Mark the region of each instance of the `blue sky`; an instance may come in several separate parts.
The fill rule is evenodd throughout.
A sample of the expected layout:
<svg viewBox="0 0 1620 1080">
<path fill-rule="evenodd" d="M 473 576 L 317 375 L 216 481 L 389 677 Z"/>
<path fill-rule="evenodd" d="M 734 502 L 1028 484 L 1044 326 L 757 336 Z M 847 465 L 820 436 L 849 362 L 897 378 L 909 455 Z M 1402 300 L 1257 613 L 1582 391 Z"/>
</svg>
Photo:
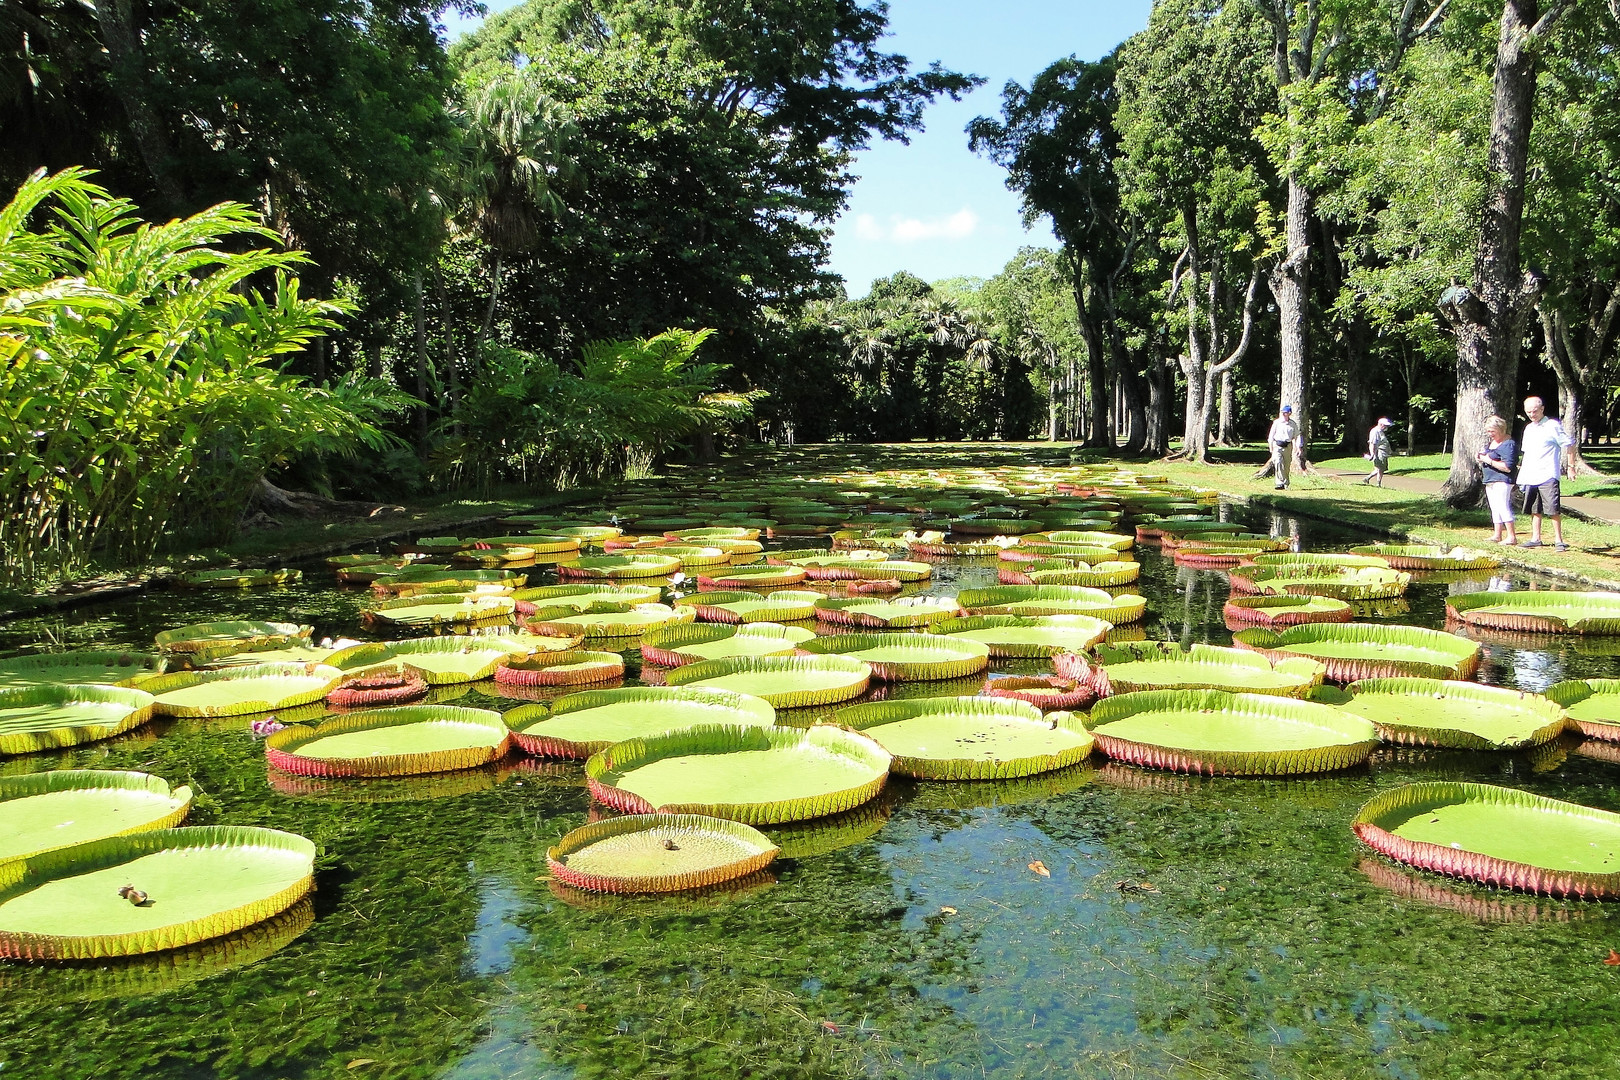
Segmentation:
<svg viewBox="0 0 1620 1080">
<path fill-rule="evenodd" d="M 906 55 L 919 67 L 937 59 L 950 68 L 983 76 L 987 83 L 961 102 L 938 102 L 925 112 L 926 131 L 913 136 L 909 145 L 882 143 L 859 155 L 854 170 L 858 176 L 847 207 L 834 226 L 830 268 L 844 276 L 851 296 L 864 295 L 873 279 L 905 269 L 929 281 L 961 275 L 993 276 L 1022 245 L 1056 246 L 1049 229 L 1043 224 L 1024 230 L 1016 197 L 1004 187 L 1004 171 L 968 151 L 964 127 L 976 115 L 999 115 L 1001 87 L 1011 78 L 1025 84 L 1054 59 L 1071 54 L 1094 60 L 1146 24 L 1151 0 L 891 0 L 891 33 L 885 50 Z M 517 0 L 485 0 L 492 11 L 512 6 Z M 470 24 L 450 19 L 452 38 Z"/>
</svg>

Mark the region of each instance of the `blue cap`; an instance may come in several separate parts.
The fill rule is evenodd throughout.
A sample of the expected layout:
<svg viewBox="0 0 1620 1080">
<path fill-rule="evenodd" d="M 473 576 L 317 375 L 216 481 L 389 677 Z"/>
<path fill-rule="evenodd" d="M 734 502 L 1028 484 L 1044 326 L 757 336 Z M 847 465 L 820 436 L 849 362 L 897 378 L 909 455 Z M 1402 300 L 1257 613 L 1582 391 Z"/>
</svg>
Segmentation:
<svg viewBox="0 0 1620 1080">
<path fill-rule="evenodd" d="M 1283 413 L 1292 413 L 1292 405 L 1285 405 L 1281 408 Z"/>
</svg>

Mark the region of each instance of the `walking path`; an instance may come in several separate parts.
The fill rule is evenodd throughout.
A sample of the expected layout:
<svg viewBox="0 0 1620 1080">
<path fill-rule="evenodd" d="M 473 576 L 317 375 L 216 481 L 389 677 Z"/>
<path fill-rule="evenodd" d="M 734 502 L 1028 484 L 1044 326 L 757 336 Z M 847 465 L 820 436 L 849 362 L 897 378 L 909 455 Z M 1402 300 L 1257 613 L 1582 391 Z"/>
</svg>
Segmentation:
<svg viewBox="0 0 1620 1080">
<path fill-rule="evenodd" d="M 1581 517 L 1601 524 L 1620 524 L 1620 498 L 1577 496 L 1563 496 L 1561 502 L 1563 507 Z M 1442 487 L 1442 481 L 1421 477 L 1406 476 L 1385 473 L 1384 487 L 1417 493 L 1438 495 Z M 1324 471 L 1324 475 L 1342 479 L 1358 479 L 1366 474 L 1361 472 Z"/>
</svg>

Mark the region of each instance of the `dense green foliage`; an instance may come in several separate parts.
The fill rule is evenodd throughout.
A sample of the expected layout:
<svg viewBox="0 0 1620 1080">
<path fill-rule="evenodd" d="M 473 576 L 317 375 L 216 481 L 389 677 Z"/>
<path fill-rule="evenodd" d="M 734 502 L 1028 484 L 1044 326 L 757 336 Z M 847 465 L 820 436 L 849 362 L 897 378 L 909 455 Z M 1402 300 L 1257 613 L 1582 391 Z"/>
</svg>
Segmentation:
<svg viewBox="0 0 1620 1080">
<path fill-rule="evenodd" d="M 146 226 L 127 200 L 112 198 L 74 171 L 32 177 L 0 213 L 0 532 L 0 582 L 27 583 L 39 575 L 79 568 L 98 547 L 130 560 L 146 559 L 172 525 L 230 526 L 264 470 L 299 453 L 383 449 L 391 439 L 377 424 L 406 401 L 386 384 L 356 376 L 316 389 L 275 366 L 334 325 L 343 305 L 304 297 L 289 272 L 304 261 L 302 255 L 252 247 L 270 236 L 246 207 L 227 203 L 166 225 Z"/>
</svg>

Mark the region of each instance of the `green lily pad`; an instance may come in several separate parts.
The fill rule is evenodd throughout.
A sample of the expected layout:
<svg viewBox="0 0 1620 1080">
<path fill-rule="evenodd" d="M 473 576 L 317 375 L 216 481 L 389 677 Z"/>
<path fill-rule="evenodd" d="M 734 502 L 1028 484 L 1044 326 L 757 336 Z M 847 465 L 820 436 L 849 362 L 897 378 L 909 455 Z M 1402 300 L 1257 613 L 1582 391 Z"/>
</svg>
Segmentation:
<svg viewBox="0 0 1620 1080">
<path fill-rule="evenodd" d="M 1230 596 L 1224 607 L 1223 616 L 1229 629 L 1256 626 L 1273 629 L 1313 622 L 1351 622 L 1355 614 L 1349 603 L 1340 599 L 1310 595 L 1272 595 Z"/>
<path fill-rule="evenodd" d="M 129 686 L 143 676 L 162 672 L 165 663 L 160 657 L 150 654 L 104 650 L 80 650 L 64 652 L 40 653 L 0 659 L 0 688 L 28 686 L 44 683 L 69 683 Z"/>
<path fill-rule="evenodd" d="M 481 623 L 485 624 L 509 620 L 515 610 L 515 601 L 509 596 L 428 593 L 375 603 L 360 611 L 362 620 L 369 625 L 412 627 Z"/>
<path fill-rule="evenodd" d="M 1146 600 L 1139 595 L 1127 593 L 1114 596 L 1103 590 L 1078 586 L 1014 585 L 962 590 L 956 599 L 970 615 L 1014 615 L 1033 616 L 1067 614 L 1087 615 L 1118 625 L 1139 621 L 1146 612 Z"/>
<path fill-rule="evenodd" d="M 957 616 L 961 609 L 953 597 L 920 596 L 888 600 L 861 598 L 819 598 L 814 604 L 813 614 L 819 621 L 877 629 L 895 629 L 928 626 Z"/>
<path fill-rule="evenodd" d="M 266 741 L 266 758 L 271 767 L 290 775 L 324 777 L 395 777 L 475 768 L 505 756 L 511 737 L 498 712 L 444 705 L 412 705 L 359 711 L 325 720 L 317 726 L 293 726 L 274 733 Z"/>
<path fill-rule="evenodd" d="M 153 716 L 154 696 L 144 690 L 93 685 L 39 684 L 0 690 L 0 754 L 9 755 L 30 753 L 110 738 L 141 726 Z"/>
<path fill-rule="evenodd" d="M 1315 623 L 1293 626 L 1279 632 L 1256 627 L 1234 633 L 1234 646 L 1256 650 L 1278 659 L 1288 656 L 1305 656 L 1322 662 L 1327 668 L 1327 678 L 1335 682 L 1350 683 L 1369 678 L 1410 676 L 1423 678 L 1470 679 L 1479 666 L 1480 648 L 1479 644 L 1441 631 L 1418 627 L 1353 623 Z"/>
<path fill-rule="evenodd" d="M 673 557 L 679 560 L 682 569 L 690 570 L 707 567 L 729 565 L 731 560 L 731 554 L 722 548 L 688 544 L 670 543 L 656 548 L 658 554 Z"/>
<path fill-rule="evenodd" d="M 1094 738 L 1081 722 L 1064 712 L 1043 716 L 1040 710 L 1022 702 L 982 697 L 959 697 L 880 701 L 840 709 L 833 722 L 869 735 L 893 756 L 891 771 L 924 779 L 947 780 L 981 780 L 1011 778 L 1055 770 L 1084 761 L 1092 752 Z"/>
<path fill-rule="evenodd" d="M 1565 730 L 1568 723 L 1561 705 L 1543 696 L 1473 683 L 1422 678 L 1378 678 L 1353 683 L 1347 688 L 1351 699 L 1339 707 L 1372 722 L 1386 740 L 1394 743 L 1490 750 L 1527 748 L 1551 741 Z"/>
<path fill-rule="evenodd" d="M 521 603 L 527 602 L 537 608 L 570 606 L 582 611 L 597 603 L 604 602 L 630 604 L 658 602 L 664 592 L 660 586 L 641 585 L 586 584 L 581 583 L 520 589 L 511 594 L 514 601 Z"/>
<path fill-rule="evenodd" d="M 831 655 L 785 657 L 767 656 L 742 656 L 696 662 L 673 669 L 665 678 L 671 686 L 691 685 L 730 690 L 759 697 L 780 709 L 800 708 L 846 701 L 865 693 L 872 677 L 872 667 L 852 657 Z"/>
<path fill-rule="evenodd" d="M 325 640 L 321 645 L 297 645 L 248 650 L 212 660 L 201 666 L 211 669 L 230 668 L 270 663 L 285 664 L 325 664 L 335 653 L 362 643 L 354 639 Z"/>
<path fill-rule="evenodd" d="M 402 663 L 419 672 L 430 686 L 472 682 L 491 677 L 497 668 L 511 658 L 525 657 L 548 648 L 543 639 L 532 637 L 525 639 L 507 635 L 448 635 L 441 637 L 361 644 L 335 653 L 327 662 L 347 673 L 381 664 Z"/>
<path fill-rule="evenodd" d="M 1565 680 L 1546 689 L 1542 695 L 1562 706 L 1570 720 L 1588 737 L 1611 742 L 1620 742 L 1620 680 L 1610 679 Z"/>
<path fill-rule="evenodd" d="M 1375 544 L 1350 548 L 1352 552 L 1381 558 L 1392 568 L 1400 570 L 1439 571 L 1453 571 L 1498 568 L 1504 563 L 1501 557 L 1490 552 L 1460 547 L 1448 549 L 1435 545 L 1411 545 Z"/>
<path fill-rule="evenodd" d="M 1098 701 L 1085 722 L 1107 756 L 1136 765 L 1213 775 L 1288 775 L 1336 770 L 1363 763 L 1379 742 L 1372 723 L 1327 705 L 1276 696 L 1230 693 L 1218 690 L 1167 690 L 1118 695 Z"/>
<path fill-rule="evenodd" d="M 404 569 L 393 575 L 379 578 L 373 582 L 373 591 L 380 594 L 403 597 L 437 593 L 466 593 L 484 589 L 491 590 L 498 594 L 500 589 L 516 589 L 526 583 L 526 575 L 518 571 L 495 569 Z"/>
<path fill-rule="evenodd" d="M 1350 601 L 1362 601 L 1393 598 L 1404 594 L 1410 582 L 1410 575 L 1400 571 L 1372 566 L 1336 566 L 1307 564 L 1295 566 L 1262 566 L 1234 569 L 1230 575 L 1234 593 L 1315 595 Z"/>
<path fill-rule="evenodd" d="M 762 622 L 743 625 L 711 624 L 691 624 L 669 627 L 648 633 L 642 638 L 641 655 L 646 662 L 666 667 L 675 667 L 703 660 L 742 656 L 790 656 L 795 654 L 799 644 L 815 636 L 809 628 L 784 626 L 774 623 Z"/>
<path fill-rule="evenodd" d="M 343 673 L 334 666 L 316 664 L 261 664 L 229 669 L 180 672 L 156 677 L 146 684 L 146 689 L 155 696 L 154 711 L 159 715 L 205 717 L 224 717 L 284 709 L 320 701 L 342 681 Z"/>
<path fill-rule="evenodd" d="M 189 812 L 192 795 L 190 787 L 171 788 L 166 780 L 145 773 L 104 770 L 62 770 L 0 778 L 0 863 L 95 840 L 178 825 Z"/>
<path fill-rule="evenodd" d="M 629 579 L 667 576 L 681 569 L 679 558 L 650 552 L 636 551 L 629 553 L 586 557 L 558 567 L 558 576 L 566 578 Z"/>
<path fill-rule="evenodd" d="M 564 686 L 606 682 L 622 678 L 625 671 L 624 658 L 617 652 L 564 650 L 515 659 L 496 669 L 494 679 L 497 684 L 513 686 Z"/>
<path fill-rule="evenodd" d="M 236 826 L 209 826 L 161 830 L 94 841 L 7 863 L 0 867 L 0 956 L 30 960 L 89 959 L 140 954 L 179 947 L 231 933 L 271 918 L 293 905 L 311 890 L 315 846 L 303 837 L 276 830 Z M 148 899 L 138 905 L 119 893 L 127 885 L 142 892 Z"/>
<path fill-rule="evenodd" d="M 1405 785 L 1379 793 L 1359 810 L 1352 825 L 1358 839 L 1399 862 L 1493 886 L 1588 899 L 1611 899 L 1620 896 L 1620 815 L 1519 790 L 1486 784 L 1440 781 Z"/>
<path fill-rule="evenodd" d="M 729 725 L 771 726 L 776 720 L 775 709 L 763 699 L 729 691 L 694 687 L 629 687 L 618 689 L 584 691 L 563 696 L 548 706 L 540 704 L 517 707 L 504 715 L 521 750 L 539 757 L 585 758 L 617 742 L 698 726 Z"/>
<path fill-rule="evenodd" d="M 698 572 L 698 582 L 706 590 L 723 590 L 741 588 L 772 588 L 797 584 L 806 580 L 807 572 L 802 566 L 746 565 L 712 569 Z"/>
<path fill-rule="evenodd" d="M 674 607 L 657 603 L 631 604 L 597 602 L 582 610 L 570 608 L 541 608 L 525 623 L 531 630 L 582 634 L 587 638 L 624 638 L 669 626 L 692 622 L 697 614 L 693 608 L 682 605 Z"/>
<path fill-rule="evenodd" d="M 766 836 L 746 824 L 700 815 L 650 814 L 628 816 L 592 823 L 570 832 L 546 852 L 553 878 L 573 887 L 598 892 L 625 893 L 667 893 L 707 887 L 761 872 L 775 860 L 779 850 Z"/>
<path fill-rule="evenodd" d="M 824 598 L 822 594 L 805 590 L 776 590 L 762 596 L 756 593 L 726 590 L 699 592 L 683 598 L 682 603 L 689 605 L 697 612 L 697 617 L 706 622 L 733 623 L 784 622 L 808 619 L 814 615 L 816 603 Z"/>
<path fill-rule="evenodd" d="M 890 755 L 868 737 L 839 728 L 821 725 L 807 729 L 722 726 L 701 727 L 618 743 L 592 756 L 586 764 L 587 782 L 595 799 L 626 813 L 698 813 L 759 825 L 820 817 L 843 812 L 877 797 L 889 774 Z"/>
<path fill-rule="evenodd" d="M 1113 624 L 1104 620 L 1085 615 L 1020 616 L 1013 615 L 964 616 L 940 622 L 929 627 L 933 633 L 979 641 L 989 647 L 991 657 L 1048 657 L 1064 652 L 1083 652 L 1105 638 Z"/>
<path fill-rule="evenodd" d="M 1239 693 L 1268 694 L 1304 698 L 1323 682 L 1327 669 L 1319 662 L 1302 656 L 1273 661 L 1258 652 L 1195 643 L 1185 650 L 1175 642 L 1143 641 L 1095 645 L 1096 665 L 1083 674 L 1060 671 L 1074 678 L 1085 678 L 1102 697 L 1151 690 L 1216 689 Z"/>
<path fill-rule="evenodd" d="M 181 574 L 175 580 L 184 587 L 197 588 L 245 588 L 295 583 L 302 580 L 302 570 L 281 568 L 272 570 L 260 569 L 225 569 L 193 571 Z"/>
<path fill-rule="evenodd" d="M 849 656 L 869 664 L 874 677 L 884 681 L 931 681 L 965 677 L 986 670 L 989 659 L 989 646 L 973 640 L 932 634 L 883 633 L 879 634 L 842 634 L 813 638 L 799 646 L 803 652 L 814 654 L 835 654 Z"/>
<path fill-rule="evenodd" d="M 999 569 L 998 578 L 1003 584 L 1020 585 L 1062 585 L 1104 588 L 1126 585 L 1139 579 L 1141 568 L 1137 562 L 1106 561 L 1093 564 L 1062 558 L 1045 558 L 1014 564 L 1005 564 Z"/>
<path fill-rule="evenodd" d="M 196 664 L 256 648 L 309 644 L 312 627 L 289 623 L 246 621 L 227 621 L 189 625 L 161 632 L 154 637 L 161 653 L 183 656 Z"/>
<path fill-rule="evenodd" d="M 1620 634 L 1620 593 L 1559 591 L 1547 590 L 1502 592 L 1491 591 L 1449 596 L 1447 600 L 1447 617 L 1474 626 L 1508 631 L 1605 635 Z"/>
</svg>

